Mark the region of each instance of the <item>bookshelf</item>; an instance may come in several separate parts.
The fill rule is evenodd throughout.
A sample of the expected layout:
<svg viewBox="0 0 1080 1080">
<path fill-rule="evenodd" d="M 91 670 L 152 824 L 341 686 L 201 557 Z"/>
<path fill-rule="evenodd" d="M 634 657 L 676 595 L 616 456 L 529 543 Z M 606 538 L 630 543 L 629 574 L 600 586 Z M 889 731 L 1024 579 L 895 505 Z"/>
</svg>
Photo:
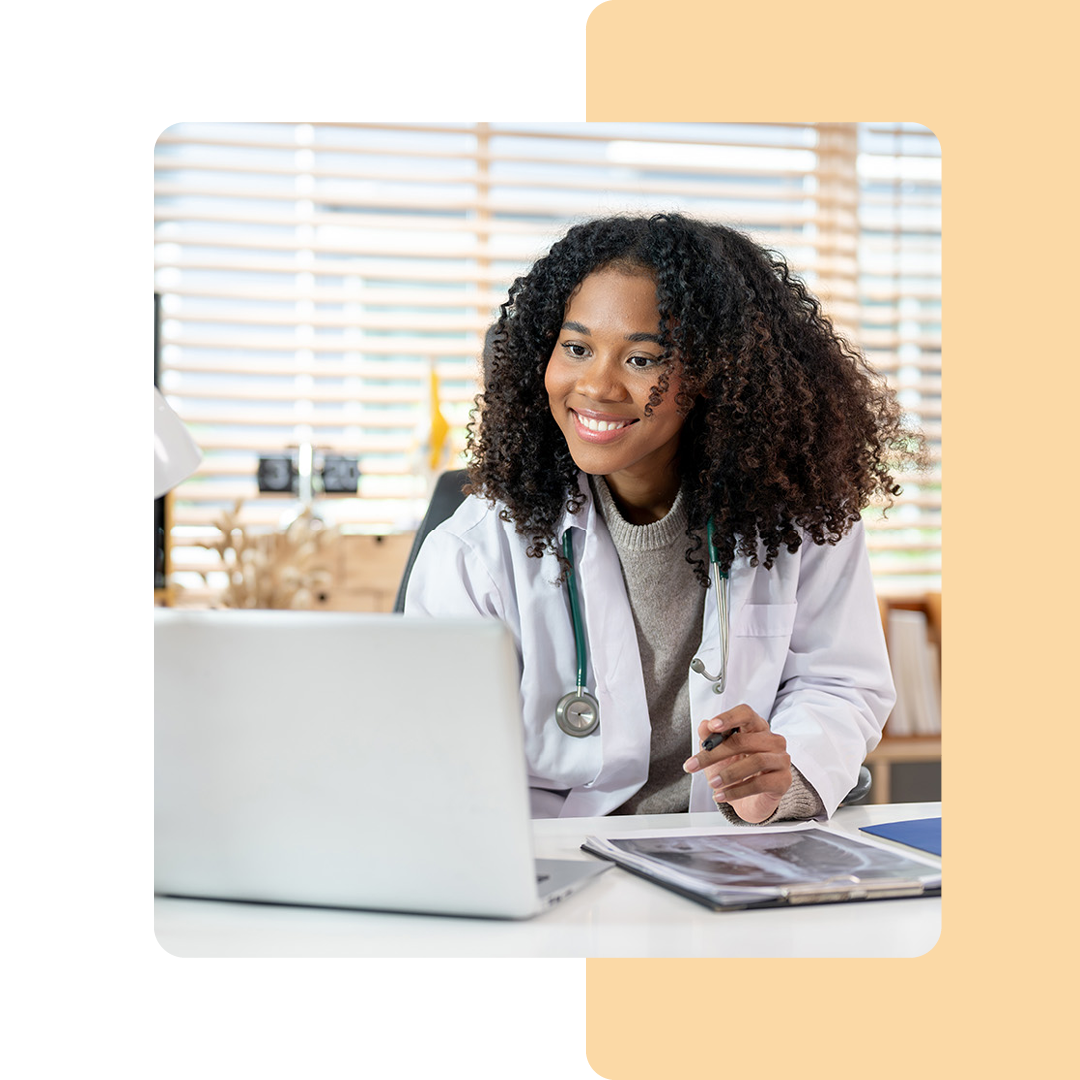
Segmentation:
<svg viewBox="0 0 1080 1080">
<path fill-rule="evenodd" d="M 868 757 L 866 763 L 873 777 L 870 800 L 873 804 L 891 802 L 893 785 L 893 767 L 898 764 L 919 763 L 941 763 L 941 729 L 933 733 L 910 733 L 906 726 L 902 735 L 890 730 L 891 716 L 885 725 L 882 741 Z M 892 657 L 898 642 L 890 641 L 890 612 L 919 612 L 925 619 L 925 631 L 927 641 L 940 659 L 942 620 L 940 591 L 917 596 L 891 597 L 879 597 L 879 609 Z M 898 694 L 903 694 L 904 686 L 897 671 Z M 939 669 L 934 673 L 937 680 L 936 692 L 940 701 Z M 893 656 L 894 672 L 897 665 L 897 658 Z"/>
</svg>

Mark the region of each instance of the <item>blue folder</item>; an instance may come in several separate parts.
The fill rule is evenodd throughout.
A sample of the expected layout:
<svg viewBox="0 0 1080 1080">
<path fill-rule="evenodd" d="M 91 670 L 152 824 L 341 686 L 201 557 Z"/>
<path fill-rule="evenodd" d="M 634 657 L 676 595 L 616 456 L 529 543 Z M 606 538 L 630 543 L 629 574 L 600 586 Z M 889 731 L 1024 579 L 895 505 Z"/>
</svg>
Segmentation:
<svg viewBox="0 0 1080 1080">
<path fill-rule="evenodd" d="M 941 817 L 910 820 L 861 827 L 861 830 L 881 837 L 899 842 L 941 856 Z"/>
</svg>

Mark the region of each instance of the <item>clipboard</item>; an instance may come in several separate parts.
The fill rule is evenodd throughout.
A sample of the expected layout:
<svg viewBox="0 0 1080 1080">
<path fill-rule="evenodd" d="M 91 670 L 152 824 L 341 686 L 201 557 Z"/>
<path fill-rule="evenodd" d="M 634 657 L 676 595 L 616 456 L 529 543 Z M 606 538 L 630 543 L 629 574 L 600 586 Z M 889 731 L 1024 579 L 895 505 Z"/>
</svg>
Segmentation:
<svg viewBox="0 0 1080 1080">
<path fill-rule="evenodd" d="M 885 845 L 819 827 L 777 829 L 627 834 L 611 838 L 587 837 L 581 848 L 716 911 L 778 908 L 816 904 L 934 896 L 941 894 L 941 870 L 934 862 Z"/>
</svg>

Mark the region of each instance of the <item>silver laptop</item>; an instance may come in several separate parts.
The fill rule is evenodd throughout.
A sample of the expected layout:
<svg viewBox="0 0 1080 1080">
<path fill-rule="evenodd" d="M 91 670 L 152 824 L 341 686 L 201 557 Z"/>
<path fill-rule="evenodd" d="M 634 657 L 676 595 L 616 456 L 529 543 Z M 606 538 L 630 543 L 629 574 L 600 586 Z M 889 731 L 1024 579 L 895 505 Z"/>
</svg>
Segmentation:
<svg viewBox="0 0 1080 1080">
<path fill-rule="evenodd" d="M 612 865 L 598 860 L 534 861 L 522 736 L 518 667 L 511 632 L 497 620 L 423 619 L 392 615 L 271 611 L 186 611 L 155 609 L 155 893 L 166 895 L 458 915 L 522 918 L 539 913 Z"/>
</svg>

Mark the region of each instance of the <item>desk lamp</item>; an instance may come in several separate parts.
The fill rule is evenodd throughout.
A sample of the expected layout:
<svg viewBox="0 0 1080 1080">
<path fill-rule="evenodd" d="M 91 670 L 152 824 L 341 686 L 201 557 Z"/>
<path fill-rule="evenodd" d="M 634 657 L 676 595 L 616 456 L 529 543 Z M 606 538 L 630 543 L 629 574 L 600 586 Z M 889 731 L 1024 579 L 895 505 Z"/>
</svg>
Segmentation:
<svg viewBox="0 0 1080 1080">
<path fill-rule="evenodd" d="M 154 390 L 155 406 L 155 465 L 154 498 L 159 498 L 194 473 L 202 458 L 202 454 L 184 424 L 155 386 Z"/>
</svg>

